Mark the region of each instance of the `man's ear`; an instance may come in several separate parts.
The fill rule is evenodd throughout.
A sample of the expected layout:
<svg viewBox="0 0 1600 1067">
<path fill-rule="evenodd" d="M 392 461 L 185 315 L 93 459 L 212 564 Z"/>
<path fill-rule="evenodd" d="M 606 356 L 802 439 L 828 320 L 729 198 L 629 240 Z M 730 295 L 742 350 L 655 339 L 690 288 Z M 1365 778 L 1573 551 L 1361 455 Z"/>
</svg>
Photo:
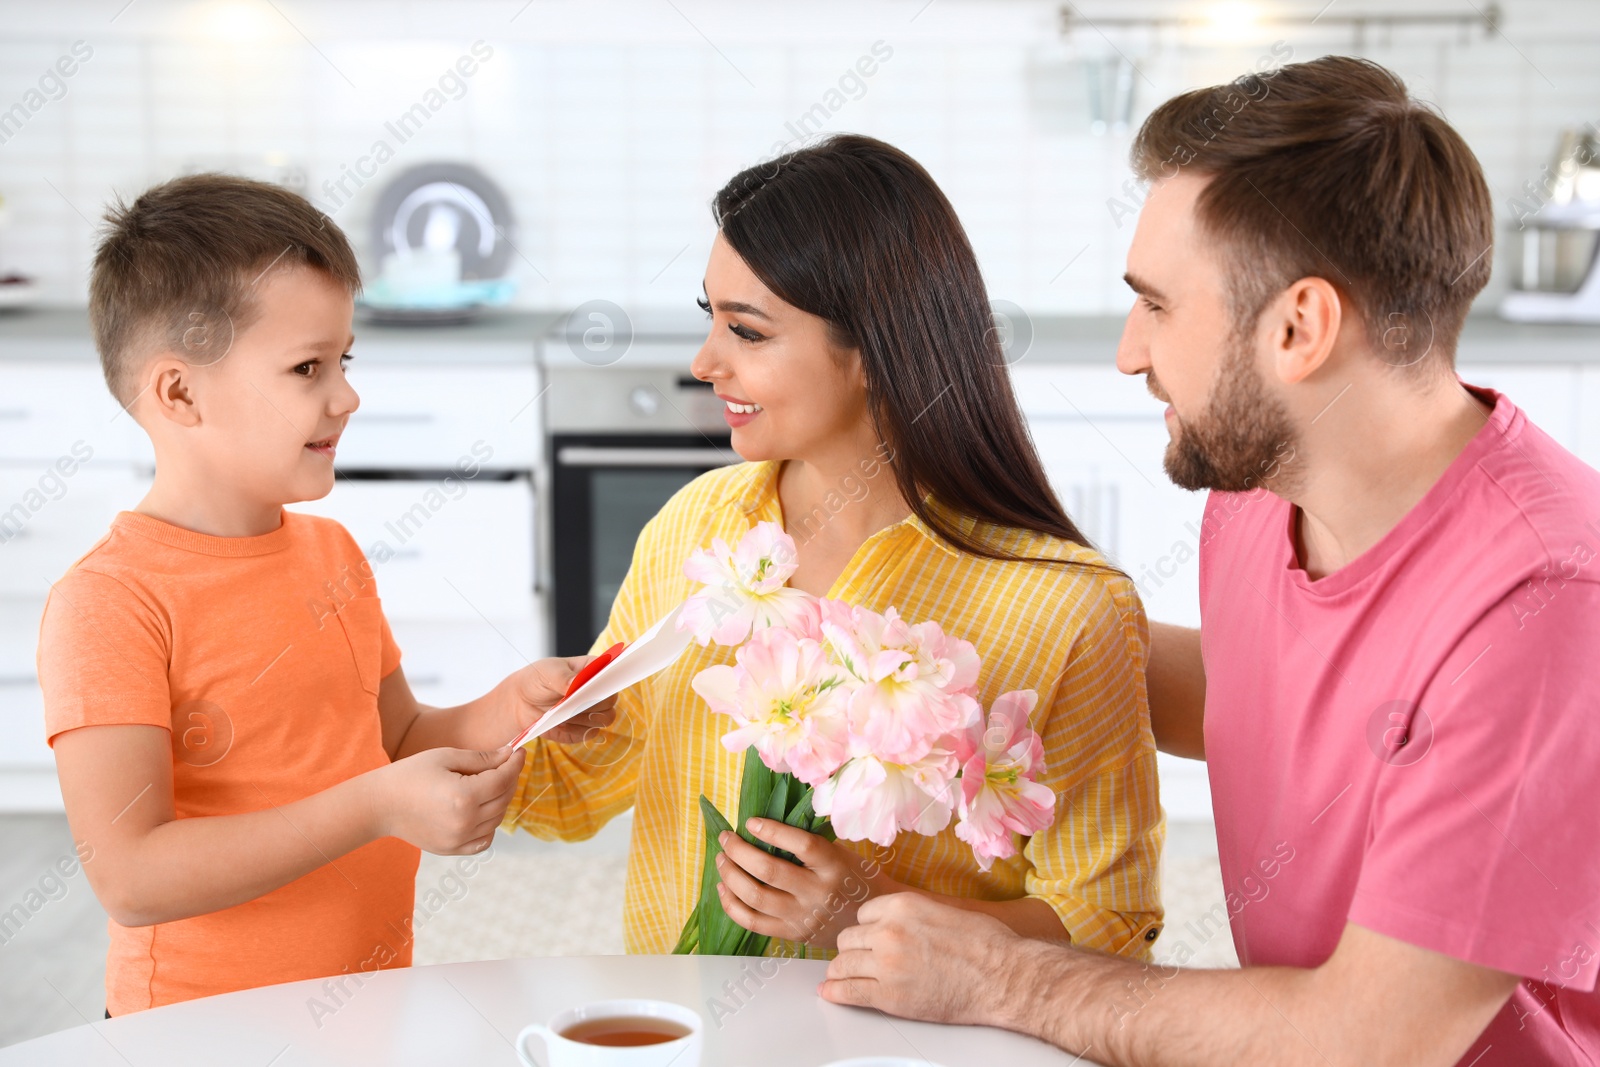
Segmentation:
<svg viewBox="0 0 1600 1067">
<path fill-rule="evenodd" d="M 1263 316 L 1263 328 L 1268 331 L 1267 341 L 1274 370 L 1279 380 L 1286 384 L 1293 384 L 1308 378 L 1326 363 L 1334 348 L 1342 325 L 1344 301 L 1338 289 L 1324 278 L 1307 276 L 1291 284 L 1267 309 Z"/>
<path fill-rule="evenodd" d="M 194 391 L 197 374 L 196 368 L 179 358 L 166 354 L 158 354 L 148 364 L 145 377 L 146 411 L 177 426 L 192 427 L 200 423 L 200 415 Z"/>
</svg>

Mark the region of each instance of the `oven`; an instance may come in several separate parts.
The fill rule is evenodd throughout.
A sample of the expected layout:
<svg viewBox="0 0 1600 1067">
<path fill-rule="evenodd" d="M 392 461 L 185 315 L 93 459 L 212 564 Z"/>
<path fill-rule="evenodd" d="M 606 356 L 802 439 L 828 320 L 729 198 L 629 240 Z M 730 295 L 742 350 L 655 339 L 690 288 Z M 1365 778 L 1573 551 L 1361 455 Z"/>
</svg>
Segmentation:
<svg viewBox="0 0 1600 1067">
<path fill-rule="evenodd" d="M 546 348 L 547 393 L 545 399 L 549 479 L 545 490 L 547 525 L 544 581 L 550 592 L 550 628 L 556 655 L 586 654 L 609 618 L 610 609 L 630 565 L 639 532 L 676 491 L 706 471 L 741 460 L 731 449 L 721 404 L 708 385 L 688 375 L 689 363 L 703 339 L 703 333 L 633 340 L 625 356 L 603 367 L 574 358 L 559 333 Z"/>
<path fill-rule="evenodd" d="M 605 624 L 630 564 L 637 537 L 645 525 L 678 490 L 703 472 L 739 460 L 728 448 L 728 435 L 707 438 L 697 433 L 672 435 L 566 434 L 552 436 L 553 592 L 556 655 L 585 654 Z"/>
</svg>

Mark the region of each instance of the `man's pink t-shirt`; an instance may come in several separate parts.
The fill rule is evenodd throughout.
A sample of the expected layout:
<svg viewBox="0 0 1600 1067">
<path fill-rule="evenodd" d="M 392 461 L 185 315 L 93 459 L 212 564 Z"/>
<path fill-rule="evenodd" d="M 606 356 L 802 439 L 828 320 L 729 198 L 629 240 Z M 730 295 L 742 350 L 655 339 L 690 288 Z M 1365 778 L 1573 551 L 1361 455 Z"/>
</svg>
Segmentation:
<svg viewBox="0 0 1600 1067">
<path fill-rule="evenodd" d="M 1200 586 L 1207 685 L 1204 735 L 1232 935 L 1243 964 L 1315 967 L 1331 956 L 1347 922 L 1402 941 L 1525 978 L 1462 1064 L 1590 1064 L 1600 1056 L 1600 678 L 1600 474 L 1560 447 L 1502 395 L 1474 390 L 1493 410 L 1486 424 L 1421 501 L 1380 542 L 1339 570 L 1312 582 L 1297 559 L 1295 507 L 1268 492 L 1210 495 L 1201 532 Z"/>
</svg>

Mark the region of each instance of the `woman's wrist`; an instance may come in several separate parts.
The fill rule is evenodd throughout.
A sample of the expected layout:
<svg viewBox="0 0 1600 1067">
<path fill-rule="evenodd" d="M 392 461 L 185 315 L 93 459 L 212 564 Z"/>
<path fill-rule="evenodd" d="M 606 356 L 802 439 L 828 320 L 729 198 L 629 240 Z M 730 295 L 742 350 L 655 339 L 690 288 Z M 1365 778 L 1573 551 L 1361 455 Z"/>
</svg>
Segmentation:
<svg viewBox="0 0 1600 1067">
<path fill-rule="evenodd" d="M 916 888 L 900 882 L 893 878 L 879 866 L 875 871 L 869 874 L 863 873 L 867 888 L 866 899 L 906 892 L 921 893 Z"/>
</svg>

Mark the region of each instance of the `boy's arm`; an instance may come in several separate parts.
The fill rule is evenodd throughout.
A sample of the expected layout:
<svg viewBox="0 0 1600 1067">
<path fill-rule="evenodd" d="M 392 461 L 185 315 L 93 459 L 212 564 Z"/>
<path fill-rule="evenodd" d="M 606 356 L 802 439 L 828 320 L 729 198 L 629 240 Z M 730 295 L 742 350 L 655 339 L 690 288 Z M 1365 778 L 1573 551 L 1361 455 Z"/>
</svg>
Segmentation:
<svg viewBox="0 0 1600 1067">
<path fill-rule="evenodd" d="M 573 677 L 592 656 L 541 659 L 509 675 L 487 694 L 465 704 L 443 709 L 418 704 L 400 667 L 380 681 L 379 704 L 384 748 L 395 761 L 431 749 L 445 747 L 492 750 L 507 744 L 562 699 Z M 615 698 L 609 699 L 551 731 L 547 736 L 560 743 L 581 743 L 595 728 L 603 728 L 613 722 Z"/>
<path fill-rule="evenodd" d="M 1200 630 L 1152 621 L 1150 625 L 1150 652 L 1146 672 L 1146 682 L 1152 729 L 1159 750 L 1174 755 L 1201 760 L 1205 759 L 1203 727 L 1206 685 Z"/>
<path fill-rule="evenodd" d="M 97 896 L 113 920 L 126 927 L 173 921 L 238 905 L 269 892 L 382 836 L 396 836 L 437 854 L 470 854 L 486 848 L 515 788 L 523 757 L 520 752 L 440 749 L 359 775 L 311 796 L 285 803 L 262 792 L 259 811 L 235 815 L 177 819 L 174 810 L 170 732 L 150 725 L 109 725 L 74 728 L 55 736 L 54 748 L 65 805 L 75 841 L 92 847 L 93 861 L 84 867 Z"/>
</svg>

